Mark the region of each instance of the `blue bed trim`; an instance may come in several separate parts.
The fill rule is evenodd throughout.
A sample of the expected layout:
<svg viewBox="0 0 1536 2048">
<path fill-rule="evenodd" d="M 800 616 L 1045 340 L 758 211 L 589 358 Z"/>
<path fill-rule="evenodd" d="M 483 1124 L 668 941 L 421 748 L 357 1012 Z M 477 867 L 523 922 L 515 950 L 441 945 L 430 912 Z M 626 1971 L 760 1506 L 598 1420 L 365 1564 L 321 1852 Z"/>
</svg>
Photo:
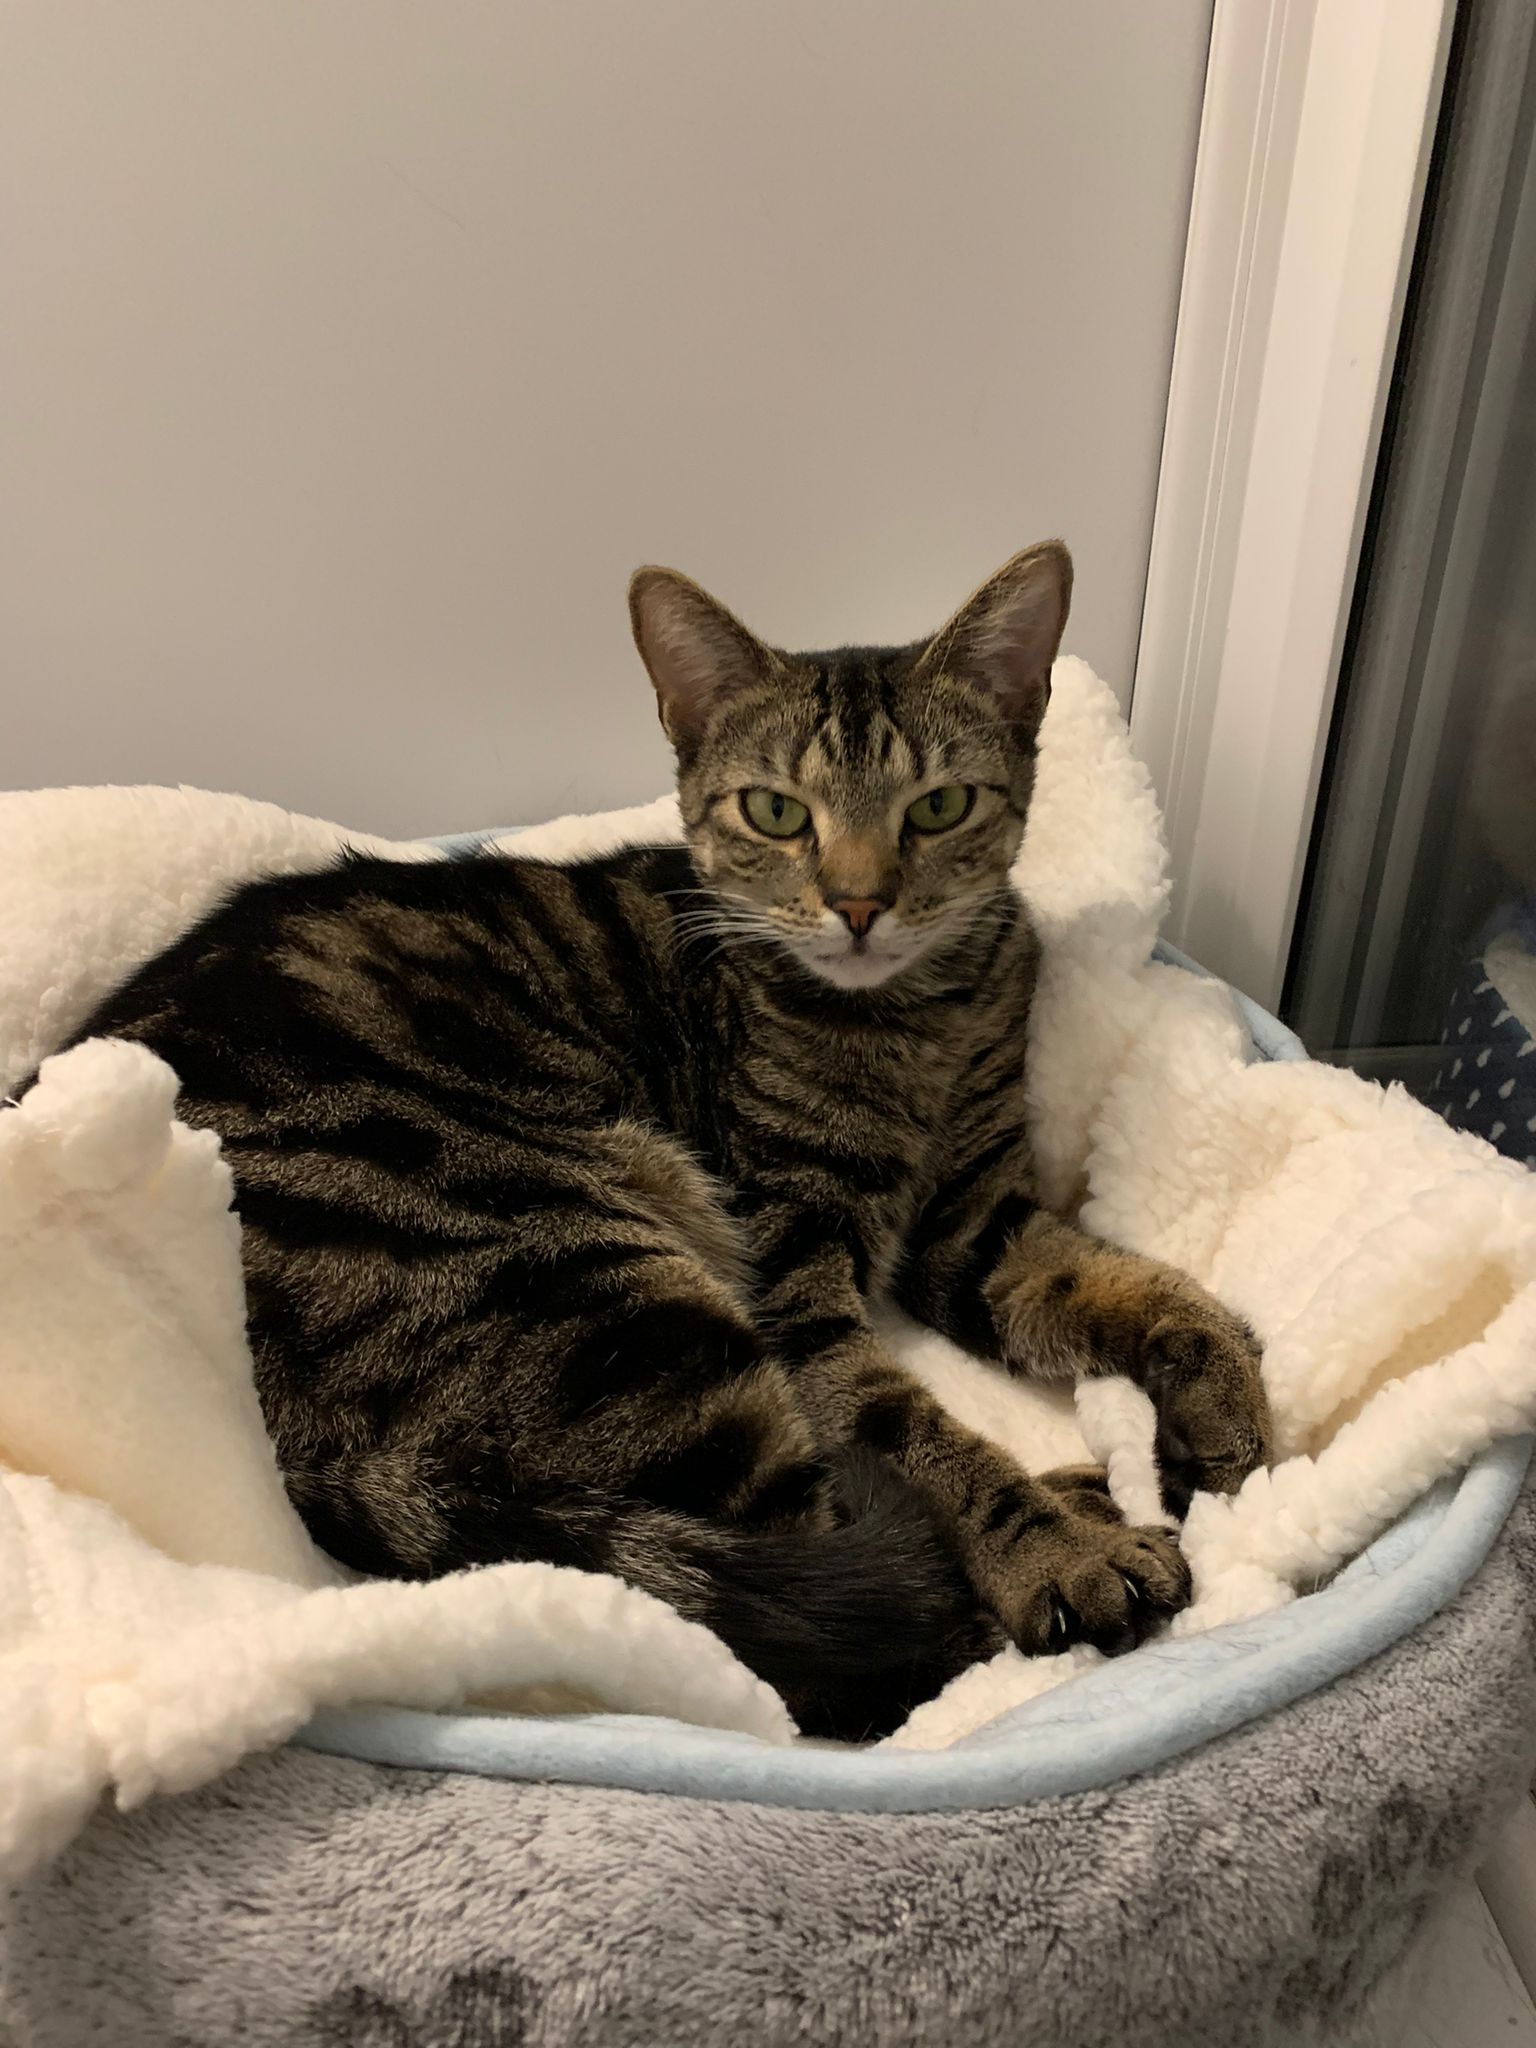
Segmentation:
<svg viewBox="0 0 1536 2048">
<path fill-rule="evenodd" d="M 1242 992 L 1229 986 L 1228 992 L 1248 1032 L 1253 1049 L 1259 1058 L 1268 1061 L 1305 1060 L 1308 1056 L 1305 1046 L 1296 1034 Z M 1218 978 L 1170 943 L 1159 939 L 1154 949 L 1154 959 L 1182 968 L 1204 979 L 1214 980 Z"/>
<path fill-rule="evenodd" d="M 1325 1685 L 1397 1641 L 1451 1600 L 1482 1562 L 1517 1496 L 1531 1458 L 1531 1437 L 1496 1443 L 1460 1476 L 1431 1490 L 1325 1588 L 1260 1618 L 1178 1641 L 1164 1640 L 1109 1662 L 1011 1711 L 944 1752 L 769 1746 L 752 1737 L 633 1714 L 542 1717 L 367 1707 L 321 1712 L 294 1740 L 303 1747 L 383 1764 L 807 1808 L 859 1811 L 947 1811 L 1003 1806 L 1102 1786 L 1159 1765 Z M 1285 1026 L 1234 990 L 1256 1058 L 1304 1060 L 1305 1047 Z M 1159 943 L 1156 958 L 1199 975 L 1206 972 L 1173 947 Z M 455 853 L 473 851 L 490 833 L 439 841 Z"/>
<path fill-rule="evenodd" d="M 1146 1646 L 1022 1705 L 945 1752 L 772 1747 L 752 1737 L 641 1716 L 599 1715 L 566 1718 L 434 1713 L 383 1707 L 321 1712 L 296 1739 L 304 1747 L 384 1764 L 814 1809 L 926 1812 L 1003 1806 L 1098 1787 L 1146 1771 L 1324 1686 L 1397 1641 L 1453 1598 L 1482 1561 L 1517 1495 L 1531 1455 L 1530 1438 L 1506 1440 L 1482 1455 L 1459 1480 L 1436 1487 L 1323 1590 L 1258 1620 Z"/>
</svg>

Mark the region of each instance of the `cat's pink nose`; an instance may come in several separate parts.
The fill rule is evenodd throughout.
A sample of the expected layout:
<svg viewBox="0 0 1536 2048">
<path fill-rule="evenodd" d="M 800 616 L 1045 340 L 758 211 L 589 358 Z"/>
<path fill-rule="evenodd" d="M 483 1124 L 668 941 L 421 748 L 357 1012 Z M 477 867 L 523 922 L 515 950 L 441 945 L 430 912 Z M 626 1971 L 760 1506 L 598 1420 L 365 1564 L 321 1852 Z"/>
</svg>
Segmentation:
<svg viewBox="0 0 1536 2048">
<path fill-rule="evenodd" d="M 878 898 L 837 897 L 829 900 L 829 907 L 844 920 L 855 938 L 865 938 L 877 918 L 887 906 Z"/>
</svg>

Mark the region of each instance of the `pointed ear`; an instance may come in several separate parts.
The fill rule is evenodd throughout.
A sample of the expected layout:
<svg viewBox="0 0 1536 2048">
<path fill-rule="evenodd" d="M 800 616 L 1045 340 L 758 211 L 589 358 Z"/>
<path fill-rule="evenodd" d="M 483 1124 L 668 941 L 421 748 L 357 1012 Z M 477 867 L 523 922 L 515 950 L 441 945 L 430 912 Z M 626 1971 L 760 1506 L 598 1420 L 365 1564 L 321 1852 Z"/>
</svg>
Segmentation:
<svg viewBox="0 0 1536 2048">
<path fill-rule="evenodd" d="M 772 654 L 727 610 L 691 579 L 663 567 L 642 567 L 631 577 L 629 600 L 634 639 L 656 691 L 661 721 L 674 744 L 696 739 L 735 691 L 768 678 L 774 664 Z"/>
<path fill-rule="evenodd" d="M 991 693 L 1006 721 L 1031 738 L 1037 730 L 1050 695 L 1050 674 L 1069 611 L 1073 572 L 1070 554 L 1061 541 L 1046 541 L 1015 555 L 961 607 L 921 655 L 919 669 L 962 677 Z"/>
</svg>

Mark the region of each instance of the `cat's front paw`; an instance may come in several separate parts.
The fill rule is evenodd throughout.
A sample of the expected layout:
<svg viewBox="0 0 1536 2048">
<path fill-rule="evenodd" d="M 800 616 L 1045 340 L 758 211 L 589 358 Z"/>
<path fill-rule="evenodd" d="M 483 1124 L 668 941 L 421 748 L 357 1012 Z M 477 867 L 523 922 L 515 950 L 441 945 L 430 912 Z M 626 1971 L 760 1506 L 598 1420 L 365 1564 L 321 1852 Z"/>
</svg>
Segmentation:
<svg viewBox="0 0 1536 2048">
<path fill-rule="evenodd" d="M 1013 1370 L 1037 1376 L 1123 1374 L 1147 1391 L 1157 1413 L 1156 1451 L 1163 1502 L 1181 1520 L 1195 1491 L 1229 1494 L 1272 1455 L 1272 1428 L 1261 1376 L 1259 1343 L 1246 1323 L 1175 1267 L 1063 1232 L 1052 1257 L 1038 1259 L 1010 1286 L 1006 1298 L 1004 1355 Z"/>
<path fill-rule="evenodd" d="M 1155 1449 L 1164 1503 L 1181 1520 L 1195 1491 L 1233 1494 L 1253 1470 L 1270 1460 L 1273 1441 L 1270 1414 L 1260 1372 L 1261 1350 L 1248 1324 L 1193 1288 L 1147 1328 L 1142 1345 L 1140 1376 L 1157 1412 Z"/>
<path fill-rule="evenodd" d="M 1136 1647 L 1188 1604 L 1192 1592 L 1189 1568 L 1170 1532 L 1156 1527 L 1130 1527 L 1119 1520 L 1066 1513 L 1024 1526 L 1009 1550 L 996 1549 L 982 1564 L 977 1584 L 1014 1642 L 1027 1654 L 1052 1654 L 1084 1641 L 1110 1656 Z"/>
</svg>

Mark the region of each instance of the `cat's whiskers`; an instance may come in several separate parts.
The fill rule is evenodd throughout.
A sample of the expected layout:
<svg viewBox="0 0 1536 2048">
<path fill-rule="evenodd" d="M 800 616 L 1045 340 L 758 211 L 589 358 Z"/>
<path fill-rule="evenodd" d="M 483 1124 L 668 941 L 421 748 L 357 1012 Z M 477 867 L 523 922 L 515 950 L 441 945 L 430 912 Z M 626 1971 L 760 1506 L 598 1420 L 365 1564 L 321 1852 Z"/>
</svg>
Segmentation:
<svg viewBox="0 0 1536 2048">
<path fill-rule="evenodd" d="M 740 913 L 720 908 L 677 913 L 674 918 L 674 926 L 679 929 L 715 928 L 737 930 L 765 930 L 771 928 L 771 921 L 760 915 L 747 912 Z"/>
<path fill-rule="evenodd" d="M 705 958 L 712 959 L 720 954 L 747 950 L 777 936 L 770 922 L 759 913 L 733 910 L 716 899 L 712 908 L 674 913 L 674 927 L 683 946 L 689 948 L 712 940 L 713 944 Z"/>
</svg>

